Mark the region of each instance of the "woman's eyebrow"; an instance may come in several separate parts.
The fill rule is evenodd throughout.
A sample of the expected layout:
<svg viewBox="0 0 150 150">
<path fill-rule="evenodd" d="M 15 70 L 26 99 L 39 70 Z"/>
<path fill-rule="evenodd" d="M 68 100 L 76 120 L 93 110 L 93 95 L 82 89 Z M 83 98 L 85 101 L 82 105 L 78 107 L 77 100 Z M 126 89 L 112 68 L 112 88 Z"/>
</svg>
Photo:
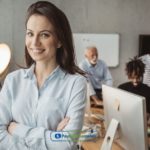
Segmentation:
<svg viewBox="0 0 150 150">
<path fill-rule="evenodd" d="M 48 32 L 52 33 L 52 31 L 50 30 L 42 30 L 39 32 Z"/>
<path fill-rule="evenodd" d="M 53 31 L 49 30 L 42 30 L 39 32 L 44 32 L 55 33 Z M 27 31 L 30 31 L 35 32 L 33 30 L 29 29 L 27 29 Z"/>
</svg>

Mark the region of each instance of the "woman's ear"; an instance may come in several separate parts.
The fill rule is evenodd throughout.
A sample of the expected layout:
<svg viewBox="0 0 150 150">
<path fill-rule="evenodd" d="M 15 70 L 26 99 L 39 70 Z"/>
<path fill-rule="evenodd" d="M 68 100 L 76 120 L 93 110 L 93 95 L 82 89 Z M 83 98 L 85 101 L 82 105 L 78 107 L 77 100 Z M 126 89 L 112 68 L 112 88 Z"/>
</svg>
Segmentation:
<svg viewBox="0 0 150 150">
<path fill-rule="evenodd" d="M 60 48 L 62 46 L 61 42 L 58 42 L 57 47 L 58 48 Z"/>
</svg>

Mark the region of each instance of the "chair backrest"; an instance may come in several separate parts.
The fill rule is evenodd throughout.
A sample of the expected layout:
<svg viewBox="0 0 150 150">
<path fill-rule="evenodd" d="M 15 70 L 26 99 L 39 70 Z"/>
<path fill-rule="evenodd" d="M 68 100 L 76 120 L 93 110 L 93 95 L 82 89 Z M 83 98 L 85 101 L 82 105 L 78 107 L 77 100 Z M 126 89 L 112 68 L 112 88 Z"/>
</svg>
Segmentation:
<svg viewBox="0 0 150 150">
<path fill-rule="evenodd" d="M 87 93 L 86 98 L 87 96 L 87 102 L 85 114 L 86 115 L 90 118 L 91 116 L 91 109 L 90 96 L 90 86 L 88 82 L 87 83 Z"/>
</svg>

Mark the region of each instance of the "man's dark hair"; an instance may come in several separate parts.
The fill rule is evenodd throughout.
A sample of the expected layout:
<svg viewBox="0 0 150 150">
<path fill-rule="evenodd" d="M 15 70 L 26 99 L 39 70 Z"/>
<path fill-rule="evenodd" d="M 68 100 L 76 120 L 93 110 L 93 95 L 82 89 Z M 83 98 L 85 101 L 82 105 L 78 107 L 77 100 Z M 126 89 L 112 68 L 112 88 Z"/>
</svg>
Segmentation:
<svg viewBox="0 0 150 150">
<path fill-rule="evenodd" d="M 126 70 L 128 77 L 131 77 L 134 72 L 134 76 L 135 75 L 138 77 L 143 77 L 144 72 L 145 68 L 145 64 L 141 61 L 143 60 L 141 60 L 136 56 L 132 59 L 130 59 L 130 61 L 126 63 Z"/>
</svg>

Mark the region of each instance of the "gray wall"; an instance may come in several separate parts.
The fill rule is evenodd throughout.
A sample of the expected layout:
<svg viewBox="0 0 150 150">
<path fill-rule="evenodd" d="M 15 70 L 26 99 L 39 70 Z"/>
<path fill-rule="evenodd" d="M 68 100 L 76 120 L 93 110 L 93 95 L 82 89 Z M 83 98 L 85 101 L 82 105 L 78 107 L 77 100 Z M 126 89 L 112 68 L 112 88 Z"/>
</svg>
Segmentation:
<svg viewBox="0 0 150 150">
<path fill-rule="evenodd" d="M 70 22 L 73 32 L 88 33 L 120 33 L 120 59 L 119 66 L 115 68 L 110 68 L 114 81 L 114 85 L 116 86 L 121 83 L 127 80 L 124 70 L 125 64 L 130 58 L 138 54 L 138 34 L 150 34 L 150 0 L 49 0 L 65 12 Z M 10 45 L 13 53 L 11 71 L 16 69 L 14 61 L 22 65 L 24 61 L 24 45 L 25 27 L 24 25 L 26 10 L 31 3 L 37 0 L 0 0 L 0 18 L 1 22 L 0 23 L 0 42 L 5 42 Z"/>
</svg>

